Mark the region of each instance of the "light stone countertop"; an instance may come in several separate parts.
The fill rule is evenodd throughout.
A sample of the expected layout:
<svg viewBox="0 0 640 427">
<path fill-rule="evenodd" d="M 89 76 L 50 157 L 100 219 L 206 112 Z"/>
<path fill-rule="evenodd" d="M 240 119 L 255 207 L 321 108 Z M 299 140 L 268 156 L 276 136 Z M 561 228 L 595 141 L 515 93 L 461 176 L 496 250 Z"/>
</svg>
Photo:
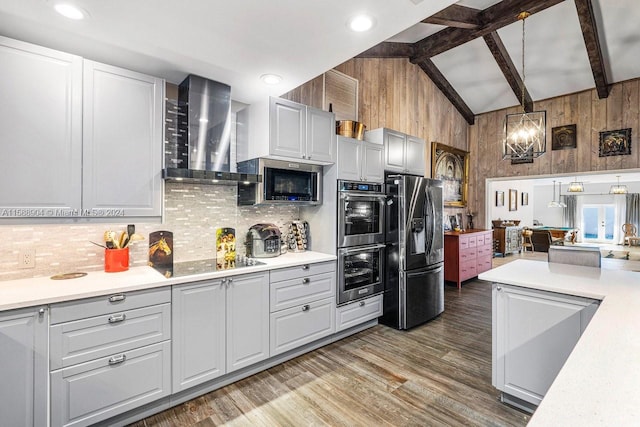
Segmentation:
<svg viewBox="0 0 640 427">
<path fill-rule="evenodd" d="M 597 299 L 602 301 L 597 311 L 536 411 L 529 422 L 528 426 L 623 426 L 640 425 L 640 272 L 547 263 L 538 261 L 517 260 L 479 275 L 479 279 L 536 289 Z"/>
<path fill-rule="evenodd" d="M 4 281 L 0 281 L 0 311 L 48 304 L 122 292 L 167 286 L 171 285 L 245 274 L 312 263 L 336 260 L 336 256 L 310 251 L 296 253 L 289 253 L 273 258 L 261 258 L 257 260 L 265 263 L 264 265 L 243 267 L 241 268 L 167 279 L 151 267 L 134 267 L 124 272 L 108 273 L 101 271 L 88 272 L 86 276 L 79 278 L 64 280 L 53 280 L 48 277 Z"/>
</svg>

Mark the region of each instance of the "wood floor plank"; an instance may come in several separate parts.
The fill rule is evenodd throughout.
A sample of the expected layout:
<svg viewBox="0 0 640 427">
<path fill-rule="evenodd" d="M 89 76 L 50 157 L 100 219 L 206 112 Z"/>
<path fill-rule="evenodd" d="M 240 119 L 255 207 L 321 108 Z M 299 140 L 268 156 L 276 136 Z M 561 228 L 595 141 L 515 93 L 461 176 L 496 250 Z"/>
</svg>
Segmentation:
<svg viewBox="0 0 640 427">
<path fill-rule="evenodd" d="M 499 393 L 491 384 L 491 285 L 485 281 L 473 280 L 464 283 L 461 291 L 454 286 L 445 286 L 445 313 L 432 321 L 407 331 L 400 331 L 379 325 L 294 359 L 141 421 L 131 426 L 209 427 L 215 425 L 240 426 L 384 426 L 525 426 L 530 416 L 499 402 Z"/>
</svg>

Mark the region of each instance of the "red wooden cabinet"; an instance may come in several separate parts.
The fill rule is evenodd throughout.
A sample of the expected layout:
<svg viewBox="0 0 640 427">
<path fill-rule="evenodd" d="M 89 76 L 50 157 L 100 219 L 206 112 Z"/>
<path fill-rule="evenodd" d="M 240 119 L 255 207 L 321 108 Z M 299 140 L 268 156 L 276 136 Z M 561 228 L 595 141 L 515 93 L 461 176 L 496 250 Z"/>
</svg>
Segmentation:
<svg viewBox="0 0 640 427">
<path fill-rule="evenodd" d="M 493 244 L 493 235 L 491 230 L 481 230 L 473 229 L 462 232 L 445 232 L 444 239 L 445 258 L 444 265 L 445 270 L 444 275 L 445 281 L 456 282 L 459 289 L 461 286 L 461 282 L 475 277 L 479 274 L 492 268 Z"/>
</svg>

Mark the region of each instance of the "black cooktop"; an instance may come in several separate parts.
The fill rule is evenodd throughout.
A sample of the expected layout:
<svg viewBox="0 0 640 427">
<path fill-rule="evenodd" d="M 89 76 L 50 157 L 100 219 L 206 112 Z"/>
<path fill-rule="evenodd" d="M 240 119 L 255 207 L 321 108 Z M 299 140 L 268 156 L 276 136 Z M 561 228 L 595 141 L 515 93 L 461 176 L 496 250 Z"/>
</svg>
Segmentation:
<svg viewBox="0 0 640 427">
<path fill-rule="evenodd" d="M 220 271 L 228 271 L 253 266 L 265 265 L 265 263 L 256 260 L 252 258 L 245 258 L 234 261 L 228 261 L 212 259 L 208 259 L 174 263 L 172 267 L 153 267 L 166 277 L 182 277 L 192 275 L 208 273 Z"/>
</svg>

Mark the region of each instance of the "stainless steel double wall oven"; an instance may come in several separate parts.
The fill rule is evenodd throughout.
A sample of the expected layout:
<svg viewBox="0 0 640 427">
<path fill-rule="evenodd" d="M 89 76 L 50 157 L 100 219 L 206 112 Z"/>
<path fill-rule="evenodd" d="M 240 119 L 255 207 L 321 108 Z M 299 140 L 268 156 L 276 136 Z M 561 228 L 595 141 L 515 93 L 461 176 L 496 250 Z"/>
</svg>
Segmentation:
<svg viewBox="0 0 640 427">
<path fill-rule="evenodd" d="M 337 206 L 338 216 L 337 220 L 338 226 L 337 234 L 338 252 L 338 304 L 342 304 L 379 293 L 384 290 L 383 273 L 385 246 L 385 205 L 386 197 L 383 184 L 378 183 L 355 182 L 338 180 L 338 201 Z"/>
</svg>

